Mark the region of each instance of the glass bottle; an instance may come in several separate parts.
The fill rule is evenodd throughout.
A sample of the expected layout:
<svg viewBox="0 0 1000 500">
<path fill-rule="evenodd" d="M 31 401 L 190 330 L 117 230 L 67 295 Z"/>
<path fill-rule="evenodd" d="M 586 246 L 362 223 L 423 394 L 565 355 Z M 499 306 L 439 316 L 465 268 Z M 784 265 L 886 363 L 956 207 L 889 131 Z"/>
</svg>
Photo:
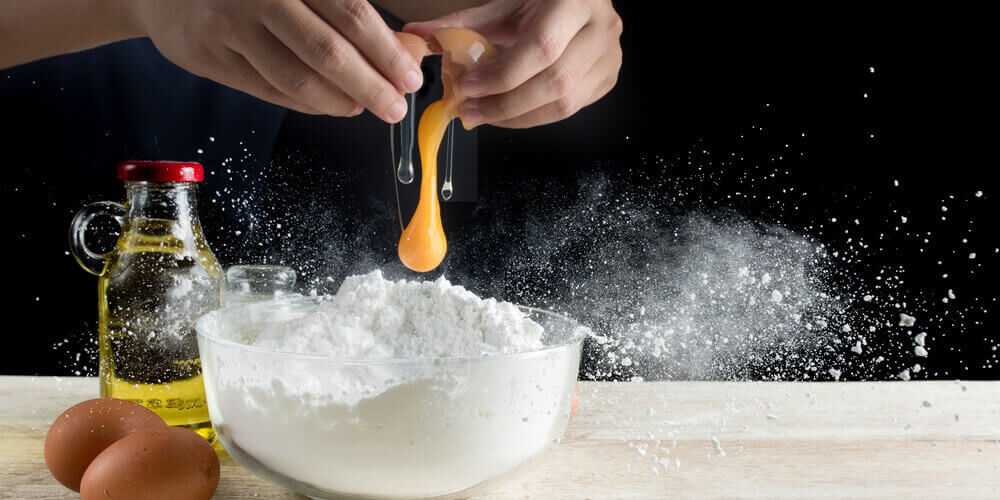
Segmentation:
<svg viewBox="0 0 1000 500">
<path fill-rule="evenodd" d="M 98 276 L 100 396 L 134 401 L 153 410 L 170 425 L 187 427 L 214 441 L 203 384 L 194 323 L 203 314 L 221 306 L 225 281 L 222 268 L 208 246 L 199 221 L 197 209 L 197 186 L 204 178 L 203 167 L 197 163 L 148 161 L 132 161 L 118 165 L 118 178 L 125 182 L 127 201 L 125 205 L 112 202 L 93 203 L 81 210 L 73 220 L 70 235 L 71 248 L 81 267 Z M 121 224 L 121 233 L 113 250 L 103 254 L 94 253 L 86 246 L 85 235 L 89 223 L 98 215 L 111 216 Z"/>
</svg>

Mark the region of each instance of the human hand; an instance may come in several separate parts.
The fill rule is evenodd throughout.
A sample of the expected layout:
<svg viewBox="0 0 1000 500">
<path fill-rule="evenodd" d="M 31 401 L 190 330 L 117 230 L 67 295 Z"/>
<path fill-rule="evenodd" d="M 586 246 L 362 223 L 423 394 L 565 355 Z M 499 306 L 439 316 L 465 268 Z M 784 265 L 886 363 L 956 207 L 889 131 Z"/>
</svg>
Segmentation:
<svg viewBox="0 0 1000 500">
<path fill-rule="evenodd" d="M 403 30 L 429 39 L 432 30 L 443 27 L 460 27 L 477 31 L 495 44 L 509 48 L 498 58 L 465 75 L 460 83 L 462 92 L 471 97 L 459 110 L 463 123 L 468 129 L 484 123 L 510 128 L 526 128 L 563 120 L 602 97 L 615 86 L 622 61 L 622 52 L 619 40 L 623 23 L 609 0 L 495 0 L 482 6 L 456 12 L 430 21 L 407 24 Z"/>
<path fill-rule="evenodd" d="M 163 55 L 186 70 L 276 104 L 305 113 L 353 117 L 366 108 L 386 122 L 398 122 L 406 113 L 407 105 L 401 94 L 419 89 L 423 81 L 421 69 L 366 0 L 135 0 L 130 3 L 133 17 L 142 32 L 152 40 Z"/>
</svg>

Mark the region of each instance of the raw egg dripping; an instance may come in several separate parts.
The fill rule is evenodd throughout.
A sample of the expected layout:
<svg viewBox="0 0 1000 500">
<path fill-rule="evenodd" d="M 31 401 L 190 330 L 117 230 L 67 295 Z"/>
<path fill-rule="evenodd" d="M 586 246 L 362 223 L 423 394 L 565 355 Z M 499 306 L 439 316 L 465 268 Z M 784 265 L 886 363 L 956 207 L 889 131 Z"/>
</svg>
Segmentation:
<svg viewBox="0 0 1000 500">
<path fill-rule="evenodd" d="M 433 270 L 442 262 L 447 251 L 447 243 L 442 224 L 440 204 L 437 195 L 437 159 L 440 146 L 445 133 L 466 98 L 461 92 L 459 84 L 464 73 L 498 57 L 496 49 L 482 36 L 470 30 L 459 28 L 440 28 L 432 33 L 431 48 L 442 55 L 442 78 L 444 90 L 442 99 L 430 104 L 420 118 L 417 134 L 418 147 L 421 160 L 421 184 L 418 204 L 412 218 L 402 233 L 398 247 L 398 255 L 403 264 L 414 271 L 425 272 Z"/>
<path fill-rule="evenodd" d="M 414 110 L 415 102 L 413 94 L 410 94 L 408 101 L 408 111 L 403 120 L 391 126 L 390 137 L 390 144 L 392 145 L 398 126 L 400 133 L 400 150 L 399 161 L 396 172 L 397 179 L 404 184 L 410 184 L 414 178 L 414 168 L 412 160 L 412 156 L 414 133 Z M 409 52 L 419 65 L 423 58 L 431 53 L 425 40 L 416 35 L 403 32 L 395 32 L 396 36 L 405 49 Z M 393 150 L 393 158 L 395 154 Z M 402 220 L 400 223 L 402 228 Z"/>
</svg>

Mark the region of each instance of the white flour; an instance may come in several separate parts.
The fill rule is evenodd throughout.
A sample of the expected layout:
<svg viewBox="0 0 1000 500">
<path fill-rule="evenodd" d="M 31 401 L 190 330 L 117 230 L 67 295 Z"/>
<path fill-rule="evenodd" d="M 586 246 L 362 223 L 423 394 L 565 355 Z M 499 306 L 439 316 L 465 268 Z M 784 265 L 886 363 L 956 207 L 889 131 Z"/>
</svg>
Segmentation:
<svg viewBox="0 0 1000 500">
<path fill-rule="evenodd" d="M 475 356 L 527 351 L 541 348 L 542 327 L 528 317 L 514 305 L 491 298 L 484 300 L 462 287 L 452 285 L 443 277 L 433 281 L 389 281 L 383 278 L 381 271 L 376 270 L 367 274 L 347 277 L 332 300 L 321 303 L 315 312 L 299 320 L 264 331 L 253 345 L 279 351 L 345 357 L 378 358 L 434 358 L 460 356 Z"/>
<path fill-rule="evenodd" d="M 579 362 L 579 345 L 514 356 L 490 356 L 542 348 L 543 327 L 512 304 L 481 298 L 442 279 L 432 282 L 389 282 L 378 271 L 345 279 L 337 294 L 298 319 L 274 324 L 274 318 L 259 320 L 253 312 L 238 312 L 223 318 L 224 310 L 202 325 L 224 339 L 246 341 L 248 331 L 251 346 L 268 350 L 249 350 L 228 344 L 200 344 L 209 405 L 215 426 L 231 454 L 257 474 L 318 497 L 336 493 L 393 497 L 428 496 L 460 492 L 504 474 L 553 444 L 569 420 Z M 323 357 L 276 354 L 272 351 L 329 356 Z M 360 362 L 346 358 L 371 358 Z"/>
</svg>

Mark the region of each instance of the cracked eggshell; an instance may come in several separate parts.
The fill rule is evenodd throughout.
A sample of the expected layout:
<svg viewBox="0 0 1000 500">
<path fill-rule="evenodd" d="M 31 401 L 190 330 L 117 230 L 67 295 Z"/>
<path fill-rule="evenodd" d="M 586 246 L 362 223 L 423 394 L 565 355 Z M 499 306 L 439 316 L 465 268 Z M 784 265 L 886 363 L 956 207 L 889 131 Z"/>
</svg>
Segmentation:
<svg viewBox="0 0 1000 500">
<path fill-rule="evenodd" d="M 394 34 L 403 46 L 419 64 L 425 56 L 430 55 L 431 52 L 426 41 L 418 35 L 402 32 L 395 32 Z"/>
<path fill-rule="evenodd" d="M 453 99 L 454 106 L 457 110 L 467 98 L 461 92 L 459 85 L 462 77 L 469 71 L 479 67 L 485 63 L 497 58 L 499 54 L 494 46 L 480 34 L 464 28 L 439 28 L 432 32 L 431 50 L 442 54 L 442 76 L 444 87 L 444 99 Z"/>
</svg>

